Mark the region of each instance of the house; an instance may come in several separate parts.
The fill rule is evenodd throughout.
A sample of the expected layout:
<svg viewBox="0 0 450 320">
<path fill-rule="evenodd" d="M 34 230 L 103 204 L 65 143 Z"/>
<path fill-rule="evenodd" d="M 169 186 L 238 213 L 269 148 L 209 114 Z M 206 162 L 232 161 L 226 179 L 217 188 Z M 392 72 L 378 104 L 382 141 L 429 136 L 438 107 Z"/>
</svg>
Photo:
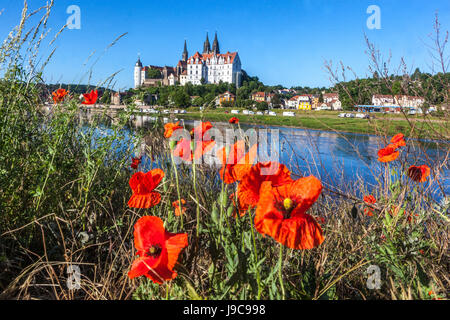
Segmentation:
<svg viewBox="0 0 450 320">
<path fill-rule="evenodd" d="M 384 95 L 378 94 L 372 96 L 372 105 L 379 106 L 394 106 L 395 102 L 394 97 L 391 95 Z"/>
<path fill-rule="evenodd" d="M 114 92 L 116 93 L 111 93 L 111 105 L 121 105 L 123 104 L 123 100 L 124 98 L 132 96 L 132 94 L 128 92 Z"/>
<path fill-rule="evenodd" d="M 339 99 L 339 94 L 337 93 L 324 93 L 323 96 L 323 100 L 325 105 L 333 110 L 342 110 L 342 104 Z"/>
<path fill-rule="evenodd" d="M 310 95 L 303 94 L 305 95 L 299 95 L 297 99 L 298 104 L 297 105 L 297 109 L 302 110 L 311 110 L 311 100 L 309 96 Z"/>
<path fill-rule="evenodd" d="M 393 97 L 396 104 L 397 105 L 403 107 L 418 108 L 422 106 L 426 100 L 422 97 L 415 96 L 401 95 L 397 95 Z"/>
<path fill-rule="evenodd" d="M 372 106 L 384 107 L 386 108 L 382 108 L 386 111 L 397 112 L 401 112 L 401 108 L 417 109 L 421 107 L 425 101 L 424 97 L 401 95 L 372 95 Z"/>
<path fill-rule="evenodd" d="M 293 97 L 288 100 L 287 104 L 287 108 L 294 109 L 296 109 L 298 105 L 298 100 L 299 96 L 297 95 Z"/>
<path fill-rule="evenodd" d="M 304 95 L 297 95 L 288 100 L 288 108 L 292 109 L 305 110 L 310 110 L 312 109 L 312 105 L 310 96 L 306 94 L 302 94 Z"/>
<path fill-rule="evenodd" d="M 266 93 L 264 92 L 256 92 L 252 94 L 251 95 L 251 100 L 259 102 L 265 102 L 266 100 Z"/>
<path fill-rule="evenodd" d="M 310 99 L 311 104 L 311 108 L 315 110 L 316 109 L 319 107 L 319 103 L 320 95 L 310 94 L 308 94 L 308 95 Z"/>
<path fill-rule="evenodd" d="M 234 102 L 235 100 L 235 95 L 231 93 L 228 91 L 227 91 L 224 93 L 219 95 L 216 99 L 216 106 L 220 105 L 220 107 L 223 103 L 224 102 Z"/>
</svg>

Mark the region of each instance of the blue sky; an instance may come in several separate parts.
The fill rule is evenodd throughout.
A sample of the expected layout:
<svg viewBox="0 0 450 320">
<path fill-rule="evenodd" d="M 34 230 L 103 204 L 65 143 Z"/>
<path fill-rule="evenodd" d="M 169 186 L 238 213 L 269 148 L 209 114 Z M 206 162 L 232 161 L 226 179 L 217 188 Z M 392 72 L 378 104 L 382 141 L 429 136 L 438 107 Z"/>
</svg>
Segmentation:
<svg viewBox="0 0 450 320">
<path fill-rule="evenodd" d="M 429 71 L 430 56 L 423 42 L 429 42 L 428 35 L 432 32 L 435 12 L 439 12 L 442 29 L 450 30 L 450 1 L 446 0 L 308 0 L 286 1 L 193 1 L 111 0 L 107 1 L 91 0 L 56 0 L 49 23 L 53 35 L 65 24 L 68 17 L 66 10 L 69 5 L 78 5 L 81 10 L 81 30 L 65 30 L 56 43 L 57 50 L 46 70 L 45 80 L 50 83 L 87 83 L 96 84 L 118 71 L 114 89 L 125 89 L 133 86 L 133 68 L 140 51 L 142 63 L 156 65 L 175 65 L 181 56 L 184 40 L 187 39 L 189 55 L 201 51 L 207 30 L 212 44 L 214 32 L 218 32 L 221 51 L 238 51 L 244 69 L 251 75 L 256 75 L 265 83 L 270 85 L 281 84 L 285 86 L 330 86 L 329 76 L 324 68 L 324 60 L 341 61 L 350 66 L 362 77 L 368 73 L 368 60 L 364 38 L 364 32 L 387 55 L 390 49 L 395 65 L 404 57 L 410 69 L 417 67 L 424 71 Z M 19 0 L 1 0 L 0 5 L 0 36 L 2 41 L 18 22 L 23 2 Z M 381 12 L 381 30 L 369 30 L 365 23 L 369 16 L 366 12 L 368 5 L 379 5 Z M 106 47 L 116 38 L 125 32 L 129 33 L 105 52 Z M 28 0 L 33 10 L 46 2 L 39 0 Z M 92 70 L 92 77 L 89 81 L 89 70 Z M 49 50 L 42 50 L 43 57 Z"/>
</svg>

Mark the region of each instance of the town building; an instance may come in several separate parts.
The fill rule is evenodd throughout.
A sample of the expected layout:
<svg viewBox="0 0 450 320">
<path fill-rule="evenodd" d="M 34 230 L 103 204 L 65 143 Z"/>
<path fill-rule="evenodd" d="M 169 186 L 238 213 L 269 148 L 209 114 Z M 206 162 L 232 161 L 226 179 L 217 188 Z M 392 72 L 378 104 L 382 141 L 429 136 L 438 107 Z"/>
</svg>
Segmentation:
<svg viewBox="0 0 450 320">
<path fill-rule="evenodd" d="M 322 94 L 323 98 L 323 103 L 320 108 L 324 110 L 342 110 L 342 104 L 340 100 L 339 99 L 339 94 L 337 93 L 324 93 Z"/>
<path fill-rule="evenodd" d="M 185 40 L 182 56 L 175 67 L 166 66 L 162 67 L 158 66 L 143 66 L 139 57 L 134 68 L 134 87 L 164 85 L 164 86 L 190 83 L 195 84 L 205 84 L 212 83 L 217 84 L 221 82 L 234 84 L 238 87 L 241 85 L 242 77 L 241 61 L 237 52 L 232 52 L 220 53 L 220 48 L 218 38 L 216 33 L 212 48 L 211 48 L 207 34 L 204 44 L 202 55 L 197 51 L 193 56 L 189 57 L 187 49 L 187 44 Z M 158 77 L 149 77 L 150 70 L 152 74 L 158 74 L 153 71 L 159 71 Z"/>
<path fill-rule="evenodd" d="M 202 84 L 206 83 L 211 84 L 217 84 L 221 82 L 235 84 L 238 88 L 241 84 L 242 76 L 241 62 L 237 52 L 227 52 L 223 54 L 220 53 L 218 38 L 216 33 L 212 48 L 210 48 L 209 39 L 207 34 L 202 54 L 201 55 L 198 51 L 187 60 L 187 77 L 186 82 L 189 82 L 193 84 Z"/>
<path fill-rule="evenodd" d="M 424 104 L 425 100 L 423 97 L 403 95 L 372 95 L 372 105 L 377 106 L 390 107 L 388 106 L 396 107 L 420 108 Z"/>
<path fill-rule="evenodd" d="M 227 91 L 224 93 L 219 95 L 216 99 L 216 104 L 217 106 L 221 106 L 224 102 L 231 102 L 231 103 L 235 101 L 235 95 L 231 93 L 228 91 Z"/>
</svg>

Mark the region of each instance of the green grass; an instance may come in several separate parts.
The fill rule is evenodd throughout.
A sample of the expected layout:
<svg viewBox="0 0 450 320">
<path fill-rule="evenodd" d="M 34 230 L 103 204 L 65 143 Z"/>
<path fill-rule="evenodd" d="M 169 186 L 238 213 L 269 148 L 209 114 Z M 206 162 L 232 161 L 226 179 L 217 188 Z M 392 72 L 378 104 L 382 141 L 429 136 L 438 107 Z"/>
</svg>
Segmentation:
<svg viewBox="0 0 450 320">
<path fill-rule="evenodd" d="M 338 114 L 342 112 L 330 111 L 317 111 L 307 112 L 297 111 L 295 117 L 288 117 L 282 116 L 282 111 L 277 111 L 277 116 L 260 115 L 226 114 L 222 111 L 191 112 L 187 114 L 177 115 L 177 117 L 188 119 L 200 119 L 219 122 L 227 122 L 230 118 L 234 116 L 238 117 L 241 123 L 274 126 L 286 126 L 310 129 L 368 134 L 377 134 L 394 135 L 400 131 L 409 137 L 412 129 L 407 120 L 392 120 L 388 118 L 378 119 L 339 118 Z M 416 136 L 430 137 L 431 130 L 431 136 L 440 139 L 448 135 L 448 122 L 443 127 L 442 123 L 426 121 L 414 121 L 415 126 L 414 130 Z"/>
</svg>

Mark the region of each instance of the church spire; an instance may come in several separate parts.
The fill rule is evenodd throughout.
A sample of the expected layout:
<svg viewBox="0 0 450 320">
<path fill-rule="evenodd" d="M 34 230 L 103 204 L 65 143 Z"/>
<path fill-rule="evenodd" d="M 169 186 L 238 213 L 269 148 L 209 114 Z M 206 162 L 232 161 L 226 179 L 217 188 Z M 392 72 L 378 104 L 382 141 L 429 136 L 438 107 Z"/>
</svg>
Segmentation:
<svg viewBox="0 0 450 320">
<path fill-rule="evenodd" d="M 217 31 L 215 34 L 215 37 L 212 48 L 212 52 L 215 54 L 220 54 L 220 51 L 219 44 L 217 36 Z"/>
<path fill-rule="evenodd" d="M 207 33 L 205 42 L 204 43 L 203 54 L 207 54 L 211 52 L 210 44 L 208 36 L 208 33 Z"/>
<path fill-rule="evenodd" d="M 185 61 L 186 62 L 188 58 L 188 54 L 186 41 L 185 39 L 184 46 L 184 50 L 182 56 L 182 61 Z"/>
</svg>

